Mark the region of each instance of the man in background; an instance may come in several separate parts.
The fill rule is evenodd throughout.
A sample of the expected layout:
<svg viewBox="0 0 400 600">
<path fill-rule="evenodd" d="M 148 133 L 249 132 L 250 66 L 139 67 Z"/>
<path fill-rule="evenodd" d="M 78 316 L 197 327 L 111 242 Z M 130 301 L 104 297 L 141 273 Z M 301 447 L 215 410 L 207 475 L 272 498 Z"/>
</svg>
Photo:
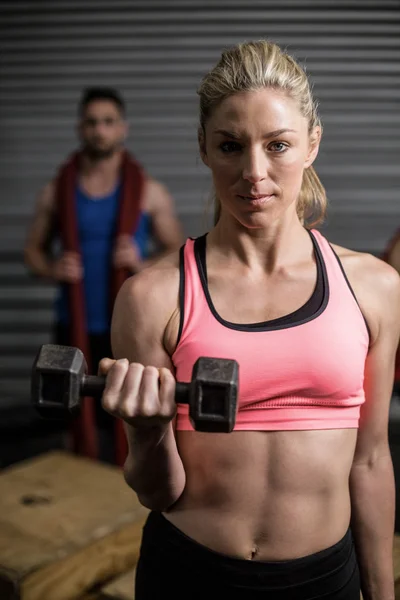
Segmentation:
<svg viewBox="0 0 400 600">
<path fill-rule="evenodd" d="M 120 287 L 125 279 L 143 269 L 162 254 L 172 252 L 184 242 L 180 223 L 175 214 L 173 201 L 165 186 L 148 175 L 139 163 L 123 146 L 128 133 L 125 104 L 119 93 L 111 88 L 90 88 L 84 92 L 79 105 L 78 131 L 81 147 L 72 153 L 60 167 L 54 178 L 39 192 L 32 221 L 28 230 L 24 252 L 26 265 L 34 274 L 57 284 L 58 288 L 55 310 L 54 343 L 79 347 L 85 355 L 89 372 L 96 373 L 98 362 L 105 356 L 112 356 L 109 333 L 113 303 Z M 71 450 L 101 460 L 122 465 L 126 454 L 126 442 L 122 427 L 91 398 L 82 400 L 81 413 L 71 421 Z M 150 254 L 150 247 L 157 250 Z"/>
</svg>

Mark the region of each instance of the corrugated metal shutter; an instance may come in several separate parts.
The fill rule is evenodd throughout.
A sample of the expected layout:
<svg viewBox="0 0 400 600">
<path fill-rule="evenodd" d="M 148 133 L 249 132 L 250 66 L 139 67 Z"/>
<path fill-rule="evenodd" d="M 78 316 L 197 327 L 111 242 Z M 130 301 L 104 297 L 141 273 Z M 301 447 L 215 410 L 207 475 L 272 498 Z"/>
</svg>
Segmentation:
<svg viewBox="0 0 400 600">
<path fill-rule="evenodd" d="M 400 121 L 400 33 L 399 2 L 394 0 L 250 0 L 245 3 L 240 0 L 182 0 L 46 1 L 32 0 L 28 2 L 1 2 L 0 118 L 1 122 L 0 161 L 0 376 L 1 380 L 0 407 L 27 407 L 29 400 L 29 372 L 37 347 L 47 340 L 52 317 L 53 289 L 30 278 L 23 267 L 21 250 L 36 191 L 53 175 L 55 167 L 75 145 L 74 129 L 76 104 L 83 86 L 106 83 L 120 88 L 127 100 L 132 133 L 128 145 L 151 173 L 165 183 L 172 192 L 188 235 L 197 235 L 208 227 L 203 216 L 210 187 L 209 175 L 198 158 L 196 137 L 197 121 L 197 86 L 203 73 L 215 63 L 223 47 L 248 39 L 267 37 L 283 45 L 305 63 L 313 81 L 316 95 L 320 101 L 325 133 L 317 168 L 328 190 L 331 205 L 327 228 L 332 240 L 357 249 L 380 252 L 400 219 L 399 191 Z"/>
</svg>

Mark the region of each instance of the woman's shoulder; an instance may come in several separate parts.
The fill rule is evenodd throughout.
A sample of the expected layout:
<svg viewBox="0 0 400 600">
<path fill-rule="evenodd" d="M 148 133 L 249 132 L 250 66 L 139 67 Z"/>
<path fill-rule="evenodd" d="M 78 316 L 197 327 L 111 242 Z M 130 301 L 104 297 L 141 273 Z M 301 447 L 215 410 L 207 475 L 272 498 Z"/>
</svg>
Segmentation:
<svg viewBox="0 0 400 600">
<path fill-rule="evenodd" d="M 158 309 L 159 304 L 162 306 L 172 299 L 176 297 L 179 286 L 180 264 L 180 250 L 174 250 L 171 253 L 156 260 L 150 265 L 126 280 L 121 289 L 124 295 L 135 302 L 143 302 L 150 308 L 154 303 Z"/>
<path fill-rule="evenodd" d="M 370 253 L 356 251 L 349 248 L 331 244 L 341 262 L 346 275 L 372 332 L 379 330 L 379 323 L 389 315 L 399 311 L 400 304 L 400 277 L 397 271 L 389 264 Z"/>
<path fill-rule="evenodd" d="M 356 251 L 352 249 L 331 243 L 331 245 L 341 262 L 347 274 L 350 274 L 352 278 L 364 283 L 366 286 L 369 283 L 375 286 L 380 284 L 385 290 L 398 287 L 400 283 L 399 275 L 395 269 L 386 262 L 371 253 Z"/>
<path fill-rule="evenodd" d="M 156 261 L 151 265 L 126 280 L 119 290 L 114 306 L 112 322 L 112 336 L 114 343 L 123 348 L 122 353 L 130 351 L 132 346 L 137 346 L 140 338 L 141 348 L 161 348 L 164 344 L 165 335 L 173 316 L 179 313 L 179 250 Z"/>
</svg>

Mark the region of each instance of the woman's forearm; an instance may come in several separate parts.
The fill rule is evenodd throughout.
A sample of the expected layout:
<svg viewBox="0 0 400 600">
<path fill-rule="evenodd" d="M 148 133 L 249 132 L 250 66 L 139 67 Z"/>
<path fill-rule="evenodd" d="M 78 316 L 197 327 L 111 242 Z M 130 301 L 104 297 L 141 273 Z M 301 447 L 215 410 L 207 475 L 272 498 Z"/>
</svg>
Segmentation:
<svg viewBox="0 0 400 600">
<path fill-rule="evenodd" d="M 137 493 L 139 501 L 150 510 L 166 510 L 179 499 L 184 489 L 186 480 L 184 468 L 177 449 L 173 427 L 171 423 L 163 428 L 145 428 L 141 430 L 125 425 L 129 448 L 129 453 L 124 468 L 125 479 L 129 486 Z"/>
<path fill-rule="evenodd" d="M 394 600 L 393 561 L 393 547 L 395 500 L 395 487 L 392 461 L 390 454 L 379 457 L 373 464 L 353 465 L 350 477 L 350 487 L 352 507 L 352 514 L 351 525 L 356 547 L 361 579 L 361 587 L 364 600 Z"/>
</svg>

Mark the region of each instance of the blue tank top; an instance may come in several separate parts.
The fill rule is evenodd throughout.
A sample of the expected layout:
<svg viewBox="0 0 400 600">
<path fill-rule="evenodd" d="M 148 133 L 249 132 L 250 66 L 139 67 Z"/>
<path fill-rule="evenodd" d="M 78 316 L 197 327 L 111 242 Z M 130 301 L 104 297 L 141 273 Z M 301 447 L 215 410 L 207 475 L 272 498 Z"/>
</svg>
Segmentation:
<svg viewBox="0 0 400 600">
<path fill-rule="evenodd" d="M 122 184 L 118 184 L 114 191 L 103 197 L 94 199 L 85 194 L 78 186 L 75 193 L 78 231 L 84 270 L 84 288 L 86 307 L 86 320 L 89 333 L 104 333 L 108 331 L 110 322 L 109 305 L 109 282 L 111 258 L 114 245 L 114 235 L 118 210 L 118 202 Z M 142 260 L 148 256 L 148 250 L 150 223 L 149 214 L 142 212 L 137 229 L 132 237 L 138 247 Z M 56 314 L 59 321 L 64 324 L 69 324 L 69 318 L 67 286 L 61 284 L 56 301 Z"/>
</svg>

